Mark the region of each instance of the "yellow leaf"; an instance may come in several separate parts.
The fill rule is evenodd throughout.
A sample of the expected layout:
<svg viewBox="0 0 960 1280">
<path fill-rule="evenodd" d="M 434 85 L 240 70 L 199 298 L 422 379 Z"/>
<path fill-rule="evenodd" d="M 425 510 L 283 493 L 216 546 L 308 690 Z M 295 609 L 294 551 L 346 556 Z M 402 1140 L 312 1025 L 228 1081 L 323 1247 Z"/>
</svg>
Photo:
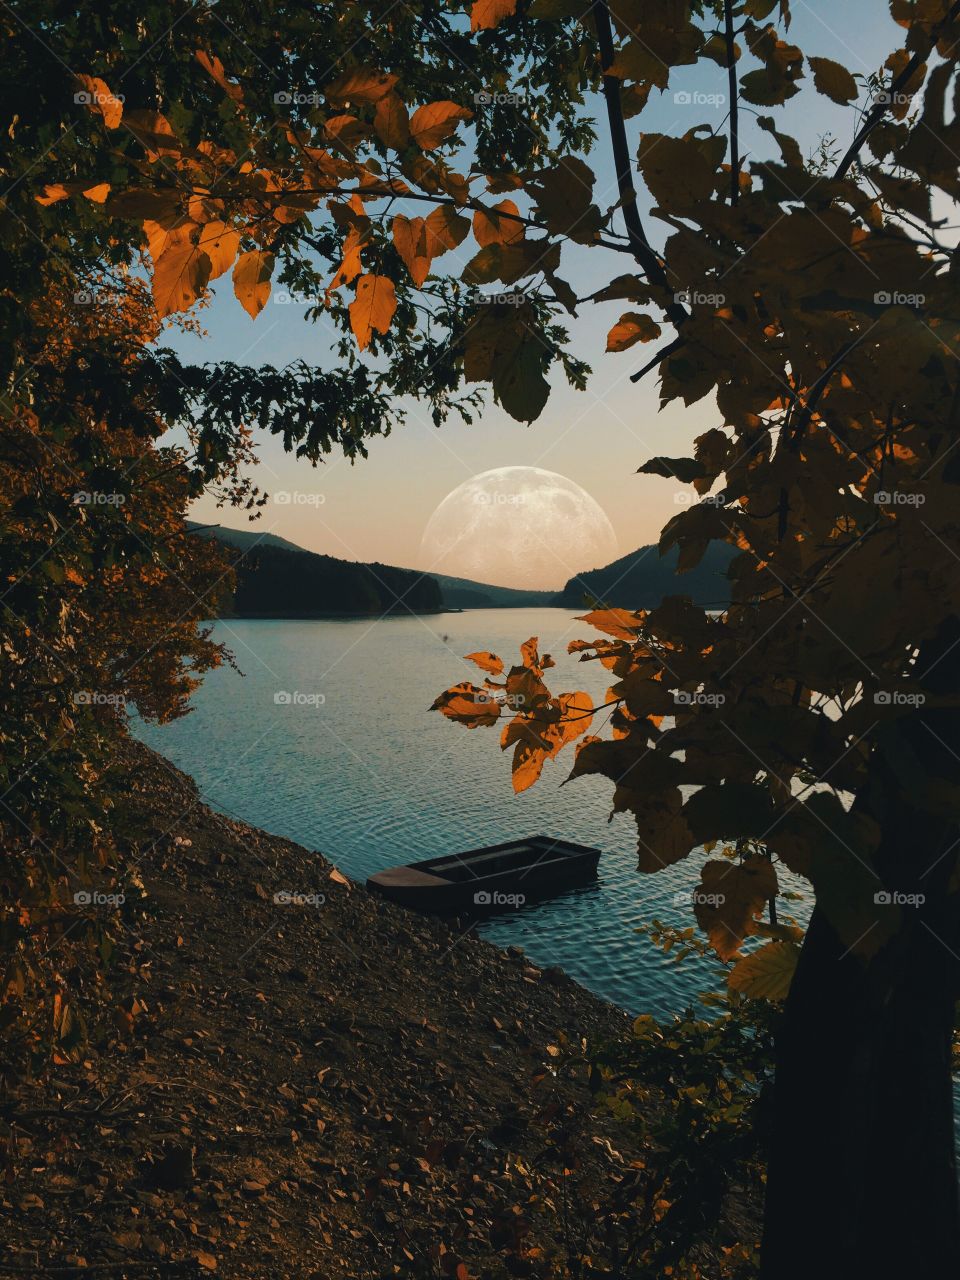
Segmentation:
<svg viewBox="0 0 960 1280">
<path fill-rule="evenodd" d="M 192 237 L 186 237 L 169 245 L 160 255 L 155 263 L 153 281 L 153 296 L 157 311 L 161 317 L 188 309 L 202 293 L 209 279 L 211 266 L 209 257 L 197 246 Z"/>
<path fill-rule="evenodd" d="M 444 100 L 424 105 L 415 112 L 410 122 L 410 131 L 414 140 L 422 150 L 433 150 L 454 132 L 459 121 L 471 119 L 473 112 L 449 100 Z"/>
<path fill-rule="evenodd" d="M 197 245 L 209 256 L 211 264 L 210 279 L 215 279 L 224 273 L 234 262 L 240 245 L 240 233 L 221 221 L 211 221 L 202 227 Z"/>
<path fill-rule="evenodd" d="M 471 31 L 475 31 L 495 28 L 499 22 L 515 13 L 517 5 L 517 0 L 474 0 L 471 9 Z"/>
<path fill-rule="evenodd" d="M 659 336 L 661 332 L 659 325 L 650 317 L 641 313 L 629 312 L 624 314 L 608 334 L 606 352 L 617 352 L 625 350 L 638 342 L 648 342 Z"/>
<path fill-rule="evenodd" d="M 808 61 L 814 73 L 814 82 L 818 91 L 840 105 L 845 105 L 858 97 L 858 86 L 853 76 L 847 68 L 832 60 L 820 57 L 809 57 Z"/>
<path fill-rule="evenodd" d="M 388 332 L 397 304 L 393 282 L 386 276 L 368 274 L 360 277 L 357 284 L 356 298 L 349 308 L 351 326 L 361 350 L 368 346 L 374 331 L 384 335 Z"/>
<path fill-rule="evenodd" d="M 235 263 L 232 277 L 236 296 L 252 319 L 256 319 L 268 300 L 270 292 L 270 280 L 274 264 L 274 255 L 263 250 L 257 249 L 242 253 Z"/>
<path fill-rule="evenodd" d="M 800 947 L 794 943 L 781 941 L 767 944 L 739 960 L 730 972 L 727 979 L 729 988 L 747 996 L 779 1001 L 786 999 L 800 955 Z"/>
</svg>

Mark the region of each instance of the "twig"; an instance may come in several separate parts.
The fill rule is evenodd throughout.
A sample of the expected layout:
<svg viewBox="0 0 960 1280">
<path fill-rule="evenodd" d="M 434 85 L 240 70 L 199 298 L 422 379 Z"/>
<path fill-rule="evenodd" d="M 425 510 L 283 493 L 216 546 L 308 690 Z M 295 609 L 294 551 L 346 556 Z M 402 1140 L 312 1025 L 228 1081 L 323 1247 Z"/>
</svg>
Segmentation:
<svg viewBox="0 0 960 1280">
<path fill-rule="evenodd" d="M 740 163 L 738 129 L 738 82 L 736 67 L 733 10 L 732 0 L 724 0 L 725 22 L 725 37 L 727 56 L 728 88 L 730 99 L 730 152 L 731 174 L 731 204 L 737 206 L 739 198 L 739 185 Z"/>
</svg>

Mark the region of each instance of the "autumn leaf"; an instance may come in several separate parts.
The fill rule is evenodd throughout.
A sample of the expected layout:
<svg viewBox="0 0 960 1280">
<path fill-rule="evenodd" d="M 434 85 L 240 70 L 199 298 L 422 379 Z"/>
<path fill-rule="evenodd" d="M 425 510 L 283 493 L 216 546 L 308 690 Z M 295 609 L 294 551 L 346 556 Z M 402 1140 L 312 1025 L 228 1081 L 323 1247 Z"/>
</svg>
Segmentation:
<svg viewBox="0 0 960 1280">
<path fill-rule="evenodd" d="M 471 31 L 475 31 L 495 28 L 499 22 L 515 13 L 517 6 L 517 0 L 474 0 L 471 9 Z"/>
<path fill-rule="evenodd" d="M 465 659 L 474 662 L 478 667 L 492 675 L 501 675 L 504 669 L 504 663 L 498 656 L 488 651 L 481 651 L 465 655 Z"/>
<path fill-rule="evenodd" d="M 468 109 L 454 102 L 447 100 L 430 103 L 418 108 L 410 121 L 410 132 L 413 139 L 422 150 L 431 150 L 436 148 L 454 132 L 459 121 L 471 119 L 473 113 Z"/>
<path fill-rule="evenodd" d="M 232 266 L 237 255 L 241 238 L 240 233 L 221 221 L 212 221 L 201 228 L 198 245 L 209 257 L 211 265 L 209 279 L 216 279 Z"/>
<path fill-rule="evenodd" d="M 376 104 L 374 126 L 376 133 L 385 145 L 397 151 L 403 151 L 409 146 L 411 138 L 408 113 L 406 107 L 398 96 L 392 92 L 383 96 Z"/>
<path fill-rule="evenodd" d="M 161 317 L 188 309 L 202 293 L 210 277 L 212 260 L 198 246 L 191 235 L 170 243 L 155 262 L 152 287 L 154 300 L 158 313 Z"/>
<path fill-rule="evenodd" d="M 265 306 L 270 294 L 270 282 L 274 264 L 274 255 L 260 248 L 242 253 L 236 262 L 232 274 L 235 295 L 252 319 L 256 318 Z"/>
<path fill-rule="evenodd" d="M 237 102 L 243 98 L 241 85 L 227 80 L 223 64 L 216 55 L 209 54 L 202 49 L 198 49 L 195 54 L 197 61 L 229 96 Z"/>
<path fill-rule="evenodd" d="M 511 200 L 505 199 L 488 211 L 476 210 L 473 216 L 473 230 L 476 241 L 482 247 L 493 243 L 506 244 L 516 243 L 524 238 L 524 225 L 519 219 L 519 211 L 517 205 Z"/>
<path fill-rule="evenodd" d="M 658 337 L 661 332 L 660 326 L 650 317 L 641 313 L 629 312 L 624 314 L 608 334 L 606 352 L 617 352 L 625 350 L 638 342 L 648 342 Z"/>
<path fill-rule="evenodd" d="M 429 273 L 431 261 L 427 248 L 426 222 L 424 218 L 416 217 L 411 219 L 399 213 L 393 220 L 392 231 L 395 246 L 417 287 L 421 286 Z"/>
<path fill-rule="evenodd" d="M 793 942 L 775 941 L 761 947 L 740 959 L 729 973 L 726 983 L 730 989 L 750 997 L 781 1001 L 787 997 L 800 955 L 800 947 Z"/>
<path fill-rule="evenodd" d="M 82 194 L 88 199 L 95 203 L 101 204 L 105 203 L 111 191 L 111 187 L 109 183 L 100 183 L 83 190 Z"/>
<path fill-rule="evenodd" d="M 858 86 L 853 76 L 848 69 L 836 62 L 826 58 L 810 56 L 808 61 L 814 73 L 814 82 L 818 91 L 840 105 L 845 105 L 858 97 Z"/>
<path fill-rule="evenodd" d="M 756 858 L 739 864 L 715 860 L 704 863 L 694 898 L 694 912 L 699 923 L 707 934 L 721 960 L 729 960 L 737 953 L 743 940 L 750 932 L 755 918 L 777 892 L 777 876 L 772 864 L 767 858 Z"/>
<path fill-rule="evenodd" d="M 595 610 L 585 615 L 578 616 L 577 620 L 586 622 L 597 629 L 623 640 L 636 641 L 640 630 L 646 621 L 646 614 L 637 614 L 620 608 Z"/>
<path fill-rule="evenodd" d="M 356 68 L 344 73 L 325 87 L 324 94 L 329 101 L 341 104 L 348 102 L 365 103 L 376 103 L 392 90 L 398 80 L 397 75 L 379 70 L 367 68 Z"/>
<path fill-rule="evenodd" d="M 469 728 L 493 725 L 500 716 L 501 708 L 500 703 L 486 691 L 468 682 L 462 682 L 440 694 L 429 709 L 439 711 L 445 716 Z"/>
<path fill-rule="evenodd" d="M 356 298 L 349 308 L 351 327 L 361 351 L 368 346 L 374 331 L 384 335 L 388 332 L 397 304 L 394 284 L 390 278 L 382 275 L 367 274 L 360 277 L 357 283 Z"/>
<path fill-rule="evenodd" d="M 123 113 L 123 102 L 112 94 L 108 86 L 101 78 L 84 75 L 79 75 L 75 78 L 83 85 L 83 91 L 77 97 L 101 115 L 107 128 L 114 129 L 119 127 Z"/>
<path fill-rule="evenodd" d="M 471 228 L 470 220 L 457 212 L 450 205 L 441 205 L 432 210 L 425 220 L 425 229 L 428 255 L 433 259 L 456 247 L 465 239 Z"/>
</svg>

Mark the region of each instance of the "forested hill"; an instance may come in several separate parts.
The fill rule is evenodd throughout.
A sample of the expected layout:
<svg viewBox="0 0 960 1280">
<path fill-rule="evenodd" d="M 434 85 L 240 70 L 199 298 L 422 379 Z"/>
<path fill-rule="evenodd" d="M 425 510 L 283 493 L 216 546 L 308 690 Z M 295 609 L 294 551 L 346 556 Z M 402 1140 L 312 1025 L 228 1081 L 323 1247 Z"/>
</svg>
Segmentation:
<svg viewBox="0 0 960 1280">
<path fill-rule="evenodd" d="M 229 612 L 237 617 L 303 618 L 326 616 L 381 615 L 391 613 L 425 613 L 441 611 L 445 606 L 437 579 L 417 572 L 377 563 L 352 562 L 303 550 L 276 535 L 194 525 L 199 535 L 214 537 L 243 553 L 236 560 L 237 585 Z"/>
<path fill-rule="evenodd" d="M 655 545 L 644 546 L 604 567 L 580 573 L 568 581 L 562 591 L 551 602 L 567 608 L 579 608 L 596 601 L 615 607 L 634 609 L 655 607 L 668 595 L 690 596 L 695 603 L 722 608 L 729 600 L 729 587 L 725 574 L 730 561 L 736 553 L 735 549 L 724 543 L 713 542 L 708 548 L 699 566 L 683 574 L 676 573 L 677 549 L 673 547 L 661 558 Z"/>
</svg>

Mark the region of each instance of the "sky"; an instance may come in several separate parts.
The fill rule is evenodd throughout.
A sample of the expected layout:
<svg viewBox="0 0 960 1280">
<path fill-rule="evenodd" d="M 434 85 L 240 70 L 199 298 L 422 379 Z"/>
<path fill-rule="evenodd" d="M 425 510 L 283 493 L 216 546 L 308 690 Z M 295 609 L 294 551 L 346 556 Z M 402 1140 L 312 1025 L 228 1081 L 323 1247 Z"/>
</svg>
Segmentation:
<svg viewBox="0 0 960 1280">
<path fill-rule="evenodd" d="M 555 374 L 550 399 L 540 418 L 530 426 L 517 423 L 491 401 L 470 427 L 453 417 L 438 431 L 422 405 L 407 403 L 407 423 L 388 438 L 369 441 L 369 457 L 353 464 L 334 454 L 316 468 L 285 453 L 276 438 L 259 437 L 255 482 L 273 495 L 255 525 L 247 524 L 245 514 L 202 498 L 191 513 L 197 520 L 276 533 L 305 548 L 346 559 L 456 572 L 456 564 L 436 564 L 421 540 L 432 514 L 449 493 L 483 471 L 511 467 L 539 468 L 573 480 L 607 513 L 620 555 L 657 540 L 658 531 L 689 497 L 673 482 L 635 472 L 652 455 L 688 455 L 694 436 L 722 423 L 711 397 L 688 408 L 674 404 L 661 411 L 655 375 L 633 385 L 628 377 L 653 351 L 642 345 L 620 354 L 605 354 L 606 333 L 628 304 L 586 305 L 569 325 L 575 353 L 593 368 L 587 391 L 577 393 Z M 255 322 L 240 308 L 224 276 L 200 316 L 207 338 L 169 332 L 164 340 L 188 360 L 284 365 L 297 358 L 334 368 L 336 332 L 328 321 L 306 322 L 303 306 L 270 302 Z M 891 21 L 885 0 L 791 0 L 792 22 L 787 38 L 808 53 L 835 59 L 857 75 L 876 71 L 904 34 Z M 704 63 L 673 72 L 668 92 L 654 95 L 642 114 L 627 122 L 632 152 L 640 132 L 683 132 L 701 122 L 719 128 L 726 114 L 726 70 Z M 844 149 L 854 134 L 858 118 L 854 106 L 841 109 L 813 91 L 809 73 L 796 99 L 776 111 L 779 128 L 796 136 L 806 154 L 829 132 Z M 569 245 L 564 248 L 560 273 L 582 294 L 632 267 L 629 259 L 618 253 Z M 601 208 L 616 200 L 613 170 L 600 102 L 596 105 L 598 142 L 589 160 L 598 177 L 593 199 Z M 492 538 L 478 578 L 507 585 L 521 585 L 497 538 Z M 552 589 L 577 572 L 597 566 L 583 562 L 574 527 L 554 562 Z M 760 132 L 742 104 L 742 150 L 770 154 L 770 138 Z M 465 264 L 477 249 L 470 237 L 464 245 L 443 258 L 444 269 Z M 657 243 L 663 225 L 647 215 L 643 220 L 649 237 Z M 503 514 L 515 520 L 517 512 L 504 500 Z"/>
</svg>

